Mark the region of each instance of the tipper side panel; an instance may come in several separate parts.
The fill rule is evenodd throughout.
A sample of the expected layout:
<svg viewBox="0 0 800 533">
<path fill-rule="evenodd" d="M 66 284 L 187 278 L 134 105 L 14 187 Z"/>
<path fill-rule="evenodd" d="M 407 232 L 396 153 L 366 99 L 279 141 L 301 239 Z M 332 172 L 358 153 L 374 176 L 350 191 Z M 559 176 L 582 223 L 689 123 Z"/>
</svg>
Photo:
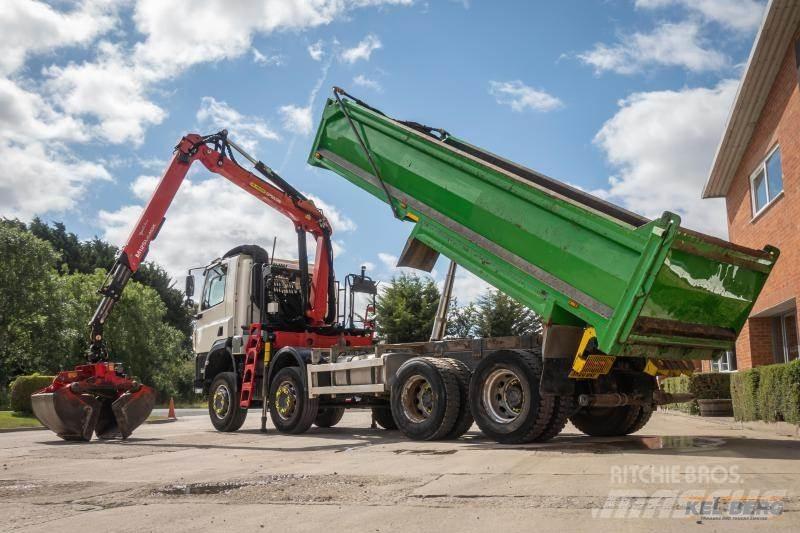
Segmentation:
<svg viewBox="0 0 800 533">
<path fill-rule="evenodd" d="M 359 102 L 328 100 L 308 163 L 334 171 L 392 206 L 396 217 L 416 223 L 406 249 L 423 255 L 440 252 L 556 324 L 587 324 L 596 328 L 599 347 L 608 354 L 685 359 L 709 358 L 721 350 L 730 349 L 777 257 L 777 250 L 751 250 L 680 228 L 680 218 L 670 212 L 653 222 L 441 132 L 437 138 L 415 124 L 398 122 Z M 429 254 L 420 264 L 432 265 L 436 257 Z"/>
</svg>

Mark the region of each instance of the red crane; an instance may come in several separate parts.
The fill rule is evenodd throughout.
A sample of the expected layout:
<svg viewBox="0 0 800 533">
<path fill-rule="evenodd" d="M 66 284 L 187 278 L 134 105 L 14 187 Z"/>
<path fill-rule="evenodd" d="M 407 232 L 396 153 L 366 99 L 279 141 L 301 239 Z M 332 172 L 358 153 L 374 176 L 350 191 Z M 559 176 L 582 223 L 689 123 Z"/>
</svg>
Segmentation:
<svg viewBox="0 0 800 533">
<path fill-rule="evenodd" d="M 121 364 L 110 362 L 104 339 L 103 329 L 109 315 L 131 277 L 140 267 L 165 220 L 165 215 L 192 164 L 198 160 L 211 172 L 221 175 L 261 201 L 287 216 L 293 222 L 298 238 L 299 261 L 301 273 L 301 296 L 307 325 L 312 330 L 332 324 L 336 319 L 335 283 L 331 242 L 331 228 L 325 216 L 311 201 L 262 162 L 255 159 L 228 138 L 227 130 L 210 135 L 188 134 L 181 139 L 163 176 L 98 292 L 102 297 L 90 321 L 90 340 L 87 355 L 88 363 L 58 374 L 52 384 L 32 395 L 33 411 L 42 423 L 66 440 L 90 440 L 94 432 L 101 438 L 126 438 L 149 416 L 155 401 L 154 390 L 127 377 Z M 312 273 L 309 277 L 306 245 L 307 232 L 316 239 L 316 256 Z M 247 159 L 268 181 L 262 179 L 238 164 L 233 153 L 234 149 Z M 249 406 L 254 378 L 251 374 L 247 398 L 243 390 L 242 405 Z M 254 324 L 250 332 L 260 334 L 259 326 Z"/>
</svg>

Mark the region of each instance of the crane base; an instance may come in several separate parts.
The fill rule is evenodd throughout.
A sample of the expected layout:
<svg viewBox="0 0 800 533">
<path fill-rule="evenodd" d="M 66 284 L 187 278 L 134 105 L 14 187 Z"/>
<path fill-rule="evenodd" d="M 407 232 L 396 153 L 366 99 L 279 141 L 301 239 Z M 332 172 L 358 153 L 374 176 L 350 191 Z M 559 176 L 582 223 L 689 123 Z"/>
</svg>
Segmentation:
<svg viewBox="0 0 800 533">
<path fill-rule="evenodd" d="M 79 366 L 74 370 L 59 373 L 51 385 L 35 393 L 31 397 L 34 414 L 41 423 L 65 440 L 90 441 L 94 433 L 101 439 L 126 438 L 150 416 L 155 400 L 155 393 L 150 387 L 144 386 L 126 377 L 121 366 L 113 363 L 97 363 Z"/>
</svg>

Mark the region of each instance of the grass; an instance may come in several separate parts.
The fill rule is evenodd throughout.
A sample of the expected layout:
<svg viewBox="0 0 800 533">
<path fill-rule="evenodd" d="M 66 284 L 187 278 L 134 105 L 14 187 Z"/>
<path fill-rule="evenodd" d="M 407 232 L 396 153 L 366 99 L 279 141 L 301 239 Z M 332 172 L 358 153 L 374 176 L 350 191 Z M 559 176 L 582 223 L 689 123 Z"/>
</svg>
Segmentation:
<svg viewBox="0 0 800 533">
<path fill-rule="evenodd" d="M 41 425 L 37 419 L 31 415 L 9 411 L 0 411 L 0 429 L 8 429 L 30 427 L 39 427 Z"/>
</svg>

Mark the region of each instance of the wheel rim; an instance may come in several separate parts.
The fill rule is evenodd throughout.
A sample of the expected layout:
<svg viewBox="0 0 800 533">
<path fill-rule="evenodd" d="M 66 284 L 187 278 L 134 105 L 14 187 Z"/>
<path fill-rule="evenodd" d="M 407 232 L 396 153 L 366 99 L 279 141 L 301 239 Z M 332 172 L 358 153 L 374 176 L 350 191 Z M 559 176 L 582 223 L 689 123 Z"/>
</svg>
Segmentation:
<svg viewBox="0 0 800 533">
<path fill-rule="evenodd" d="M 296 411 L 298 402 L 298 396 L 297 389 L 292 381 L 286 380 L 281 382 L 276 390 L 274 400 L 278 416 L 284 421 L 289 420 L 293 417 Z"/>
<path fill-rule="evenodd" d="M 483 403 L 490 418 L 495 422 L 501 424 L 509 424 L 515 421 L 522 412 L 527 399 L 520 378 L 512 371 L 502 367 L 490 373 L 483 385 L 482 396 Z"/>
<path fill-rule="evenodd" d="M 404 415 L 413 423 L 422 423 L 430 417 L 434 409 L 435 404 L 435 400 L 430 383 L 422 375 L 414 375 L 405 382 L 401 394 L 401 403 Z"/>
<path fill-rule="evenodd" d="M 228 415 L 231 405 L 231 395 L 228 386 L 224 384 L 220 384 L 215 391 L 212 400 L 212 408 L 215 414 L 219 419 L 223 419 Z"/>
</svg>

